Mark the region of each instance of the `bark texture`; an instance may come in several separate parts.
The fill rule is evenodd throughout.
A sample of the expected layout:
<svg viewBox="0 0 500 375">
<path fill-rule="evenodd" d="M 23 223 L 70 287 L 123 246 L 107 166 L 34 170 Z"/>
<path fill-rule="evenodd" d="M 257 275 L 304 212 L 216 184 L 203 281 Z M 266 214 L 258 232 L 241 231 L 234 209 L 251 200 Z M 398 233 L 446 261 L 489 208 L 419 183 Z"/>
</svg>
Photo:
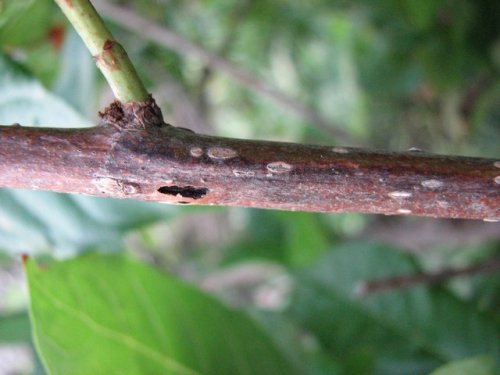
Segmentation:
<svg viewBox="0 0 500 375">
<path fill-rule="evenodd" d="M 360 149 L 220 138 L 198 134 L 165 124 L 155 103 L 151 98 L 145 106 L 132 103 L 125 106 L 115 103 L 102 113 L 103 124 L 94 128 L 74 129 L 31 128 L 16 126 L 0 126 L 0 187 L 39 189 L 63 192 L 181 204 L 223 205 L 325 212 L 351 212 L 477 219 L 500 221 L 500 160 L 432 155 L 417 151 L 399 153 L 370 151 Z"/>
</svg>

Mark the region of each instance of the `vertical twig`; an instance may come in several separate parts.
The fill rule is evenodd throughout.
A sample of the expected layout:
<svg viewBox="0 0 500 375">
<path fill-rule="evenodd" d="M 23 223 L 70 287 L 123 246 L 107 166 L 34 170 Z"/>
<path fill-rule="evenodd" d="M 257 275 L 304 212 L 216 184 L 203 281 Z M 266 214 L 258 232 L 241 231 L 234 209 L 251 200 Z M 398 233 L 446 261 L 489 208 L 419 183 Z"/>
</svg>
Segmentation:
<svg viewBox="0 0 500 375">
<path fill-rule="evenodd" d="M 55 0 L 75 29 L 83 40 L 96 62 L 98 67 L 104 75 L 116 98 L 123 103 L 134 102 L 144 102 L 148 99 L 148 94 L 137 74 L 124 49 L 113 37 L 106 27 L 89 0 Z"/>
</svg>

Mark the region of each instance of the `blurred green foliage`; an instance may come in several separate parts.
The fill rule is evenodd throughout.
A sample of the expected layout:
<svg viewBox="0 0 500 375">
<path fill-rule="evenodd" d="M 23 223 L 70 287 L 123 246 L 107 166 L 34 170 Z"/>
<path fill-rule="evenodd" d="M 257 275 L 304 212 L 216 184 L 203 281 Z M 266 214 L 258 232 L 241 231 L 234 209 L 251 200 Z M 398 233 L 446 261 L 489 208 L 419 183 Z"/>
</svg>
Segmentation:
<svg viewBox="0 0 500 375">
<path fill-rule="evenodd" d="M 483 375 L 489 375 L 495 373 L 494 364 L 491 358 L 485 357 L 476 357 L 468 359 L 453 362 L 447 365 L 443 366 L 435 371 L 433 371 L 431 375 L 464 375 L 468 374 Z"/>
<path fill-rule="evenodd" d="M 120 323 L 119 316 L 127 318 L 115 331 L 126 336 L 134 325 L 169 339 L 169 353 L 189 369 L 212 369 L 216 373 L 261 373 L 257 368 L 271 357 L 303 374 L 422 374 L 493 373 L 500 360 L 500 275 L 486 274 L 445 283 L 436 287 L 419 287 L 360 298 L 355 293 L 358 283 L 376 278 L 471 264 L 499 256 L 499 240 L 482 240 L 457 246 L 448 232 L 425 252 L 415 252 L 396 237 L 408 236 L 410 232 L 390 232 L 399 222 L 414 226 L 418 238 L 418 219 L 390 219 L 352 214 L 333 215 L 255 210 L 178 207 L 55 194 L 1 189 L 0 194 L 0 343 L 30 343 L 27 312 L 1 295 L 20 294 L 18 285 L 4 281 L 21 253 L 71 259 L 50 264 L 58 279 L 48 288 L 53 295 L 80 296 L 77 309 L 83 305 L 100 312 L 91 319 Z M 280 0 L 143 0 L 117 2 L 232 62 L 314 109 L 351 137 L 353 143 L 395 150 L 417 147 L 435 152 L 497 157 L 500 128 L 500 2 L 494 0 L 404 0 L 320 0 L 302 1 Z M 112 99 L 85 48 L 51 0 L 0 0 L 0 123 L 45 126 L 87 126 L 97 121 L 97 110 Z M 236 137 L 334 144 L 335 138 L 269 100 L 243 87 L 220 72 L 206 69 L 200 61 L 165 49 L 127 31 L 127 19 L 109 25 L 128 52 L 147 85 L 161 105 L 166 121 L 202 132 Z M 74 319 L 56 304 L 43 303 L 35 288 L 30 288 L 31 310 L 43 363 L 65 366 L 69 363 L 53 354 L 49 337 L 60 342 L 71 360 L 97 361 L 111 347 L 90 333 L 82 344 L 94 347 L 97 354 L 78 355 L 78 342 L 68 331 L 85 332 L 90 318 Z M 108 258 L 80 254 L 91 249 L 98 252 L 121 251 L 185 281 L 178 281 L 120 257 Z M 122 272 L 159 280 L 143 294 L 124 282 Z M 94 281 L 78 281 L 80 266 L 92 271 L 92 258 L 97 276 L 109 287 L 103 300 Z M 371 228 L 393 233 L 392 246 L 364 241 Z M 179 316 L 179 320 L 146 318 L 148 306 Z M 32 286 L 51 276 L 33 267 L 29 276 Z M 183 284 L 195 284 L 220 298 L 218 302 Z M 138 373 L 152 363 L 129 356 Z M 217 372 L 211 364 L 218 359 L 228 365 Z M 105 304 L 119 297 L 120 309 Z M 242 312 L 222 307 L 223 302 L 238 307 Z M 153 340 L 152 349 L 162 351 L 162 346 Z M 66 322 L 64 332 L 53 320 Z M 218 311 L 204 317 L 199 311 Z M 261 348 L 250 348 L 257 342 L 265 343 Z M 457 224 L 454 234 L 463 231 Z"/>
</svg>

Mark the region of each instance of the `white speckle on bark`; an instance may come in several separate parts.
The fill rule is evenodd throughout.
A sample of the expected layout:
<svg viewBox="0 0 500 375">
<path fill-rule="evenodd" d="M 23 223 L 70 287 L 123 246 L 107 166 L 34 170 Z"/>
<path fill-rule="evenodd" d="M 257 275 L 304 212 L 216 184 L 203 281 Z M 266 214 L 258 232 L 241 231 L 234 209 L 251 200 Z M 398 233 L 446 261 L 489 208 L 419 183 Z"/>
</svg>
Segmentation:
<svg viewBox="0 0 500 375">
<path fill-rule="evenodd" d="M 210 158 L 215 159 L 221 160 L 234 158 L 238 155 L 236 151 L 230 148 L 218 147 L 212 147 L 208 149 L 207 154 Z"/>
<path fill-rule="evenodd" d="M 412 196 L 412 193 L 407 191 L 393 191 L 388 194 L 391 198 L 398 199 L 403 199 L 408 198 Z"/>
<path fill-rule="evenodd" d="M 280 161 L 276 161 L 278 162 L 273 162 L 268 164 L 266 167 L 271 173 L 281 174 L 285 173 L 289 173 L 293 168 L 290 164 Z"/>
</svg>

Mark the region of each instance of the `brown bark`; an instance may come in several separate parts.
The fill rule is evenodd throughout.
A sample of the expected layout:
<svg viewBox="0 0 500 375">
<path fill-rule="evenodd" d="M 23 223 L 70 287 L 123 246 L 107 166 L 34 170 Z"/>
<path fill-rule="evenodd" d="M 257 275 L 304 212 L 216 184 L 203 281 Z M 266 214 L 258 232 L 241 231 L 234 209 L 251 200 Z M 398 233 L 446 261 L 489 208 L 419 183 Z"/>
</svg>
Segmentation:
<svg viewBox="0 0 500 375">
<path fill-rule="evenodd" d="M 156 106 L 143 107 L 131 105 L 126 108 L 114 103 L 103 115 L 105 124 L 94 128 L 74 129 L 30 128 L 16 126 L 0 127 L 0 187 L 39 189 L 63 192 L 170 203 L 239 206 L 322 212 L 354 212 L 415 215 L 441 217 L 500 220 L 500 164 L 497 160 L 431 155 L 420 152 L 391 153 L 339 147 L 331 147 L 221 138 L 197 134 L 185 129 L 173 127 L 164 123 Z"/>
</svg>

